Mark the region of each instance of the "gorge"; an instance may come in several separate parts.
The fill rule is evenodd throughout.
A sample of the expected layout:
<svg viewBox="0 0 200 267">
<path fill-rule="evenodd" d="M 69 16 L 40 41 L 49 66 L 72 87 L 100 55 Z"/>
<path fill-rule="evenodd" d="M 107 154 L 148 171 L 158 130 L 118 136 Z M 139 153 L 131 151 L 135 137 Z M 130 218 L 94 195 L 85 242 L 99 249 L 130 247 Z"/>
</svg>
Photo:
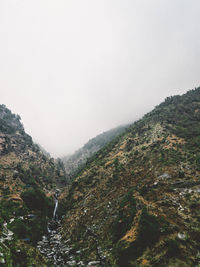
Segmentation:
<svg viewBox="0 0 200 267">
<path fill-rule="evenodd" d="M 69 179 L 62 165 L 52 158 L 45 156 L 39 148 L 25 132 L 19 118 L 4 106 L 0 106 L 0 227 L 0 263 L 6 266 L 112 266 L 118 267 L 145 266 L 200 266 L 200 226 L 199 222 L 200 190 L 200 88 L 196 88 L 181 96 L 169 97 L 141 119 L 126 128 L 107 142 L 97 151 L 89 157 Z M 93 143 L 96 148 L 95 137 Z"/>
</svg>

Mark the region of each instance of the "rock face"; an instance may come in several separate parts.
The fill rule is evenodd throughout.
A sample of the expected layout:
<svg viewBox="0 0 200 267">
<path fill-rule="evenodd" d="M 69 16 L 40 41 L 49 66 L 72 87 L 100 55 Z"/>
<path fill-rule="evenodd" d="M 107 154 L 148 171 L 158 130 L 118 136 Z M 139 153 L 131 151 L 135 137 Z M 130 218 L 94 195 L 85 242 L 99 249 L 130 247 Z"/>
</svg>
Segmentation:
<svg viewBox="0 0 200 267">
<path fill-rule="evenodd" d="M 121 126 L 110 130 L 101 134 L 90 140 L 81 148 L 71 155 L 63 157 L 62 160 L 64 164 L 66 173 L 68 176 L 72 178 L 86 163 L 89 158 L 90 158 L 103 147 L 110 142 L 116 137 L 122 133 L 129 125 L 124 125 L 126 126 Z"/>
<path fill-rule="evenodd" d="M 182 96 L 177 96 L 168 98 L 151 112 L 135 123 L 118 138 L 100 150 L 74 180 L 66 195 L 66 215 L 64 220 L 63 239 L 70 240 L 69 244 L 75 245 L 80 251 L 84 251 L 81 258 L 86 266 L 90 262 L 101 261 L 99 255 L 104 258 L 105 266 L 196 266 L 200 263 L 199 252 L 200 232 L 199 228 L 200 208 L 199 182 L 200 174 L 200 87 Z"/>
</svg>

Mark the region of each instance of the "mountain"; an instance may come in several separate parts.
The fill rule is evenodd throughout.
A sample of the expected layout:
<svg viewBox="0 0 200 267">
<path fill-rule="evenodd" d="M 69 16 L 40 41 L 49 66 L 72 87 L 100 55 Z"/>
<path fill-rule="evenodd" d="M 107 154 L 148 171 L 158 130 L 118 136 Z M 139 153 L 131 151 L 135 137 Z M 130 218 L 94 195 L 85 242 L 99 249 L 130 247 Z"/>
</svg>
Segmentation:
<svg viewBox="0 0 200 267">
<path fill-rule="evenodd" d="M 32 138 L 24 131 L 24 127 L 20 121 L 20 116 L 14 114 L 4 105 L 0 105 L 0 266 L 3 262 L 8 266 L 31 266 L 30 262 L 36 266 L 44 266 L 45 260 L 35 248 L 37 241 L 41 239 L 43 234 L 47 232 L 47 220 L 52 217 L 54 205 L 53 198 L 50 197 L 55 189 L 66 185 L 67 181 L 64 168 L 53 159 L 46 156 L 37 145 L 33 143 Z"/>
<path fill-rule="evenodd" d="M 36 144 L 42 152 L 47 158 L 50 158 L 51 157 L 50 153 L 45 150 L 40 144 L 36 143 Z"/>
<path fill-rule="evenodd" d="M 6 182 L 12 181 L 16 181 L 25 185 L 29 184 L 30 185 L 35 184 L 44 188 L 49 189 L 60 184 L 65 183 L 65 174 L 64 169 L 60 169 L 55 160 L 45 155 L 38 145 L 34 144 L 31 137 L 25 133 L 23 126 L 20 121 L 20 116 L 14 114 L 8 109 L 4 105 L 0 105 L 0 157 L 1 175 L 3 180 L 4 178 Z"/>
<path fill-rule="evenodd" d="M 200 181 L 200 88 L 188 91 L 185 95 L 169 97 L 152 111 L 136 122 L 92 156 L 73 181 L 70 187 L 66 189 L 64 201 L 66 215 L 63 221 L 63 240 L 68 240 L 83 262 L 85 266 L 92 261 L 91 266 L 117 266 L 121 267 L 138 266 L 199 266 L 200 262 Z"/>
<path fill-rule="evenodd" d="M 74 154 L 61 158 L 61 159 L 64 164 L 65 170 L 67 175 L 71 178 L 76 175 L 79 171 L 85 164 L 90 157 L 92 156 L 103 147 L 117 136 L 123 133 L 124 130 L 130 125 L 123 125 L 125 126 L 120 126 L 112 129 L 103 133 L 98 135 L 90 140 L 81 148 L 77 150 Z"/>
<path fill-rule="evenodd" d="M 185 95 L 169 97 L 151 112 L 125 129 L 91 156 L 79 169 L 72 181 L 68 186 L 61 159 L 56 160 L 46 157 L 39 148 L 25 132 L 19 116 L 14 114 L 3 105 L 0 106 L 0 266 L 51 266 L 44 256 L 51 257 L 58 256 L 53 265 L 61 266 L 58 262 L 64 262 L 68 266 L 117 266 L 121 267 L 138 266 L 200 266 L 200 260 L 200 149 L 200 88 L 188 91 Z M 55 194 L 55 207 L 62 210 L 65 214 L 58 229 L 42 240 L 43 234 L 47 235 L 47 224 L 55 210 L 52 196 L 57 188 L 62 189 L 61 195 Z M 39 247 L 43 255 L 38 251 L 37 241 L 41 239 Z"/>
</svg>

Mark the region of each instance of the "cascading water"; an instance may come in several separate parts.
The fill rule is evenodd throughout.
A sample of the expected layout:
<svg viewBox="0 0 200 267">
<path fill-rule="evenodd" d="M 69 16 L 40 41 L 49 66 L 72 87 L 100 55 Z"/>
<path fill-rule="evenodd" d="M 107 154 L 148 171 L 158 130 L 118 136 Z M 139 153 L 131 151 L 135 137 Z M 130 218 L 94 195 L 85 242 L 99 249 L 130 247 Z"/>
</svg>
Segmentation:
<svg viewBox="0 0 200 267">
<path fill-rule="evenodd" d="M 53 220 L 56 220 L 56 222 L 58 218 L 57 214 L 58 204 L 58 192 L 56 192 L 55 195 L 55 206 L 53 214 Z"/>
<path fill-rule="evenodd" d="M 61 228 L 60 227 L 60 223 L 58 219 L 58 199 L 59 193 L 57 190 L 54 196 L 54 200 L 55 204 L 52 218 L 48 223 L 47 228 L 48 234 L 45 236 L 43 236 L 42 241 L 39 241 L 37 247 L 41 253 L 42 254 L 49 260 L 49 262 L 55 266 L 59 267 L 70 266 L 84 266 L 83 262 L 82 261 L 76 262 L 75 259 L 75 255 L 71 253 L 71 249 L 68 245 L 68 241 L 62 241 L 62 237 L 60 232 Z"/>
</svg>

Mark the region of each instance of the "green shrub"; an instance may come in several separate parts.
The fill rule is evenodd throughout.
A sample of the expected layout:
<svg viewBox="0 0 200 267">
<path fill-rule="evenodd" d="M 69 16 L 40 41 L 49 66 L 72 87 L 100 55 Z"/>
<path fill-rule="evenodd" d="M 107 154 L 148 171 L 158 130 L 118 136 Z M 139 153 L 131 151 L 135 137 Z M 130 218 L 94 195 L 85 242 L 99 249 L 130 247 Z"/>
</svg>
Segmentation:
<svg viewBox="0 0 200 267">
<path fill-rule="evenodd" d="M 4 221 L 9 222 L 10 218 L 13 217 L 14 213 L 16 215 L 22 215 L 24 211 L 23 208 L 21 208 L 19 204 L 11 201 L 9 200 L 1 200 L 0 207 L 0 215 L 1 221 Z"/>
<path fill-rule="evenodd" d="M 160 225 L 159 220 L 156 216 L 148 214 L 146 207 L 143 207 L 141 215 L 139 221 L 138 235 L 136 240 L 131 243 L 125 245 L 123 241 L 118 242 L 116 250 L 116 256 L 118 259 L 118 266 L 122 267 L 127 266 L 138 266 L 132 264 L 137 258 L 141 256 L 143 252 L 146 248 L 148 245 L 149 247 L 153 246 L 158 239 L 160 234 Z"/>
<path fill-rule="evenodd" d="M 137 149 L 134 153 L 135 157 L 136 156 L 140 153 L 139 152 Z"/>
<path fill-rule="evenodd" d="M 178 178 L 184 178 L 184 174 L 185 175 L 183 170 L 179 170 L 178 176 L 180 177 Z"/>
<path fill-rule="evenodd" d="M 31 210 L 38 211 L 42 211 L 44 214 L 49 215 L 52 213 L 53 206 L 53 202 L 51 199 L 47 198 L 44 192 L 37 188 L 29 188 L 21 194 L 21 197 L 25 203 L 27 207 Z"/>
<path fill-rule="evenodd" d="M 130 228 L 133 222 L 133 220 L 136 214 L 136 202 L 133 193 L 133 189 L 131 189 L 123 198 L 121 201 L 118 216 L 114 224 L 113 229 L 113 238 L 115 242 L 119 240 Z"/>
<path fill-rule="evenodd" d="M 138 241 L 140 244 L 140 245 L 144 247 L 152 245 L 156 242 L 159 237 L 160 233 L 160 224 L 157 217 L 155 215 L 151 215 L 147 212 L 147 208 L 145 206 L 142 210 L 142 211 L 139 222 Z"/>
<path fill-rule="evenodd" d="M 167 253 L 166 253 L 168 257 L 176 257 L 180 252 L 179 243 L 174 239 L 169 239 L 165 241 L 165 244 L 167 248 Z"/>
<path fill-rule="evenodd" d="M 22 219 L 15 219 L 14 221 L 9 227 L 14 233 L 16 236 L 16 237 L 21 239 L 26 238 L 28 234 L 30 231 L 30 229 Z"/>
</svg>

